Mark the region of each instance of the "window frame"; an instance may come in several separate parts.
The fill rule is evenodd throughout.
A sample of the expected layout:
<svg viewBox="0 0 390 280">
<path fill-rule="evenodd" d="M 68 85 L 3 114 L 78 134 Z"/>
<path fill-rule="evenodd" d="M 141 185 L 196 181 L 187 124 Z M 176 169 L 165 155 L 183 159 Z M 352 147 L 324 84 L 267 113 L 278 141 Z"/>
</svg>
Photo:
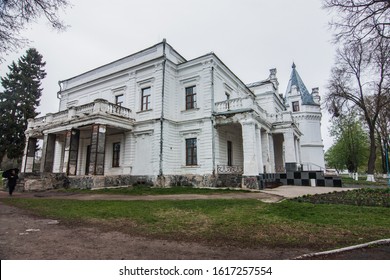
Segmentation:
<svg viewBox="0 0 390 280">
<path fill-rule="evenodd" d="M 117 105 L 121 107 L 122 107 L 125 100 L 124 100 L 124 94 L 122 93 L 123 94 L 119 94 L 115 95 L 115 105 Z M 120 97 L 123 98 L 123 100 L 121 101 L 118 100 Z"/>
<path fill-rule="evenodd" d="M 299 112 L 300 110 L 300 106 L 299 101 L 293 101 L 292 104 L 292 111 L 295 112 Z"/>
<path fill-rule="evenodd" d="M 114 142 L 112 145 L 112 166 L 113 168 L 118 167 L 120 167 L 120 158 L 121 146 L 121 142 Z M 118 149 L 116 149 L 116 146 L 120 148 Z"/>
<path fill-rule="evenodd" d="M 186 151 L 185 153 L 186 157 L 185 162 L 186 162 L 186 166 L 196 166 L 198 165 L 197 152 L 197 138 L 186 138 L 185 141 L 185 147 Z"/>
<path fill-rule="evenodd" d="M 197 109 L 197 96 L 196 85 L 191 85 L 193 86 L 189 86 L 185 87 L 185 110 Z M 190 91 L 191 89 L 191 93 Z"/>
<path fill-rule="evenodd" d="M 151 87 L 149 86 L 147 87 L 141 88 L 141 111 L 146 111 L 151 109 Z M 147 94 L 145 94 L 146 90 L 148 90 Z"/>
</svg>

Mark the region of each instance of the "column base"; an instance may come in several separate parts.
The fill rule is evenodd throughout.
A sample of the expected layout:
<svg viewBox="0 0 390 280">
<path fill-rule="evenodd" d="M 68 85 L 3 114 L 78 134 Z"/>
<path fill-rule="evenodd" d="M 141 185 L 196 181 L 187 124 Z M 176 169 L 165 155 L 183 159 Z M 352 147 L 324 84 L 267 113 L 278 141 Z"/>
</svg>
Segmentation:
<svg viewBox="0 0 390 280">
<path fill-rule="evenodd" d="M 242 178 L 242 188 L 253 189 L 260 189 L 259 180 L 259 176 L 245 176 L 245 174 Z"/>
</svg>

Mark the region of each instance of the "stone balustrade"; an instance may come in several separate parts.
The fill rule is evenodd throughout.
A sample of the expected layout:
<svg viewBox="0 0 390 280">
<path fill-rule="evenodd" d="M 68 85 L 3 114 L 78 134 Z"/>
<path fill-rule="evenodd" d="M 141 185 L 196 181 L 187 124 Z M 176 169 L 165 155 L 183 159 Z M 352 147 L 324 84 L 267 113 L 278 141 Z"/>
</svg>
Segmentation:
<svg viewBox="0 0 390 280">
<path fill-rule="evenodd" d="M 242 166 L 232 165 L 233 166 L 227 165 L 217 165 L 217 173 L 220 174 L 242 174 L 243 172 L 243 168 Z"/>
<path fill-rule="evenodd" d="M 244 110 L 246 109 L 255 111 L 262 119 L 267 120 L 268 116 L 267 112 L 256 103 L 252 98 L 248 97 L 244 98 L 239 98 L 231 99 L 215 103 L 215 111 L 218 113 L 223 113 L 231 111 L 233 112 L 239 110 Z"/>
<path fill-rule="evenodd" d="M 129 109 L 109 102 L 103 99 L 97 99 L 93 102 L 89 103 L 78 106 L 72 107 L 66 110 L 61 111 L 57 113 L 49 113 L 45 116 L 34 119 L 30 119 L 28 123 L 28 129 L 32 129 L 46 125 L 51 124 L 55 124 L 71 120 L 75 118 L 80 118 L 91 115 L 105 114 L 117 116 L 122 117 L 128 119 L 132 119 L 133 117 L 132 111 Z"/>
</svg>

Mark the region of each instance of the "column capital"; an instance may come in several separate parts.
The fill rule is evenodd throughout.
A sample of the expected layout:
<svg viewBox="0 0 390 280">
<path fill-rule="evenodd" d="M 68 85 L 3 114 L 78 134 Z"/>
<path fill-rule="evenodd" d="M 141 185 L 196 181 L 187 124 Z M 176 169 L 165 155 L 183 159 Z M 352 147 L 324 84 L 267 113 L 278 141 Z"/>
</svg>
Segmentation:
<svg viewBox="0 0 390 280">
<path fill-rule="evenodd" d="M 246 118 L 244 119 L 243 119 L 239 121 L 241 125 L 255 125 L 258 123 L 252 118 Z"/>
</svg>

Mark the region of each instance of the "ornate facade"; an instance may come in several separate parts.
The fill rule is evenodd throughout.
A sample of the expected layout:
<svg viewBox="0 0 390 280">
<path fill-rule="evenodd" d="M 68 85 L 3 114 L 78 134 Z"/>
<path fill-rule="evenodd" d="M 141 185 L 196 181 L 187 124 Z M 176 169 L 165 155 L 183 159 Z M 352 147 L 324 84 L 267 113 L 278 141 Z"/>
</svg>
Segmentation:
<svg viewBox="0 0 390 280">
<path fill-rule="evenodd" d="M 213 52 L 191 60 L 186 60 L 165 41 L 139 52 L 66 80 L 60 81 L 59 102 L 59 111 L 30 121 L 26 132 L 27 140 L 22 172 L 28 173 L 33 171 L 36 139 L 43 139 L 42 158 L 39 171 L 43 174 L 61 173 L 65 175 L 71 182 L 88 188 L 139 183 L 168 186 L 172 185 L 231 186 L 256 187 L 259 174 L 306 169 L 324 169 L 324 159 L 320 128 L 321 116 L 318 89 L 309 94 L 294 66 L 286 95 L 281 95 L 275 69 L 271 69 L 267 80 L 245 85 Z"/>
</svg>

